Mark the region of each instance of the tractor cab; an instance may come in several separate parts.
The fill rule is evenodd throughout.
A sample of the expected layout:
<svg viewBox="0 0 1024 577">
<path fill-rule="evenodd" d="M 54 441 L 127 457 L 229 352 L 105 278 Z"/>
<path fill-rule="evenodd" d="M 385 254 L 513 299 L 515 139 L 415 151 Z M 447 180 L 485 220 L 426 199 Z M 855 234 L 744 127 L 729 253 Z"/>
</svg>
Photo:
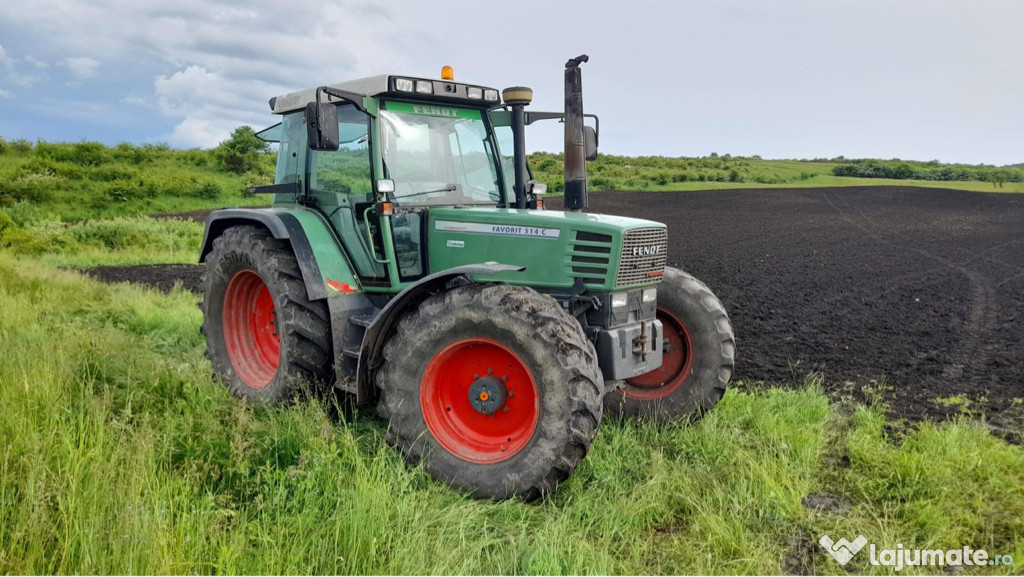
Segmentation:
<svg viewBox="0 0 1024 577">
<path fill-rule="evenodd" d="M 510 112 L 501 106 L 498 89 L 454 82 L 448 69 L 443 80 L 384 75 L 283 95 L 271 100 L 272 112 L 282 115 L 282 122 L 258 133 L 263 140 L 280 144 L 275 185 L 249 188 L 251 192 L 273 192 L 275 208 L 301 206 L 322 212 L 348 249 L 355 273 L 366 286 L 396 291 L 431 272 L 424 245 L 427 237 L 425 216 L 432 207 L 505 208 L 517 206 L 515 140 Z M 539 208 L 546 186 L 529 180 L 521 194 L 527 208 Z M 544 113 L 544 118 L 556 118 L 561 114 Z M 385 226 L 379 216 L 390 216 Z"/>
</svg>

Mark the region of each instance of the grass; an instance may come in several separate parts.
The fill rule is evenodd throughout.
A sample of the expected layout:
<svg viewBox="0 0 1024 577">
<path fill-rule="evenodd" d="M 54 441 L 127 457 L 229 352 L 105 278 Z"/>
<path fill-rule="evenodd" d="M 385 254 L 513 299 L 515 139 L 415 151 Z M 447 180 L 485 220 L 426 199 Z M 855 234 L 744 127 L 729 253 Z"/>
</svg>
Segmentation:
<svg viewBox="0 0 1024 577">
<path fill-rule="evenodd" d="M 408 467 L 384 441 L 385 426 L 368 409 L 336 414 L 331 405 L 312 400 L 277 409 L 246 406 L 210 380 L 194 295 L 180 290 L 167 295 L 128 285 L 105 286 L 31 258 L 0 252 L 0 523 L 0 574 L 72 573 L 673 574 L 772 574 L 790 571 L 887 573 L 859 553 L 844 570 L 815 543 L 822 534 L 852 538 L 861 533 L 880 546 L 955 548 L 966 544 L 1024 559 L 1024 450 L 991 436 L 982 424 L 968 420 L 906 428 L 895 438 L 881 408 L 829 400 L 813 380 L 793 390 L 733 388 L 714 411 L 694 425 L 664 427 L 605 420 L 589 457 L 558 492 L 540 503 L 472 501 Z M 813 511 L 801 503 L 810 494 L 832 495 L 846 504 L 834 511 Z M 972 569 L 982 573 L 1019 571 L 1019 566 Z"/>
<path fill-rule="evenodd" d="M 603 155 L 588 164 L 588 182 L 590 190 L 688 191 L 745 188 L 803 188 L 845 186 L 914 186 L 957 189 L 984 192 L 1024 192 L 1024 173 L 1019 165 L 1000 169 L 1010 180 L 999 183 L 977 180 L 945 180 L 870 178 L 834 175 L 833 170 L 840 165 L 839 160 L 769 160 L 753 157 L 710 156 L 701 158 L 625 157 Z M 554 194 L 562 193 L 562 155 L 535 152 L 530 160 L 536 179 L 547 184 Z M 948 166 L 936 163 L 912 163 L 921 172 L 934 172 Z M 963 167 L 963 174 L 983 174 L 987 177 L 996 169 L 989 167 Z M 875 165 L 907 164 L 894 161 L 869 161 Z"/>
<path fill-rule="evenodd" d="M 218 159 L 218 150 L 173 150 L 163 146 L 135 146 L 127 144 L 110 147 L 88 142 L 71 144 L 38 142 L 33 146 L 26 142 L 17 147 L 9 146 L 0 155 L 0 211 L 6 211 L 20 202 L 29 202 L 44 220 L 64 222 L 75 222 L 87 219 L 120 217 L 217 208 L 228 205 L 239 206 L 266 205 L 267 197 L 244 196 L 246 185 L 272 183 L 276 156 L 268 153 L 257 155 L 253 170 L 241 174 L 227 170 Z"/>
</svg>

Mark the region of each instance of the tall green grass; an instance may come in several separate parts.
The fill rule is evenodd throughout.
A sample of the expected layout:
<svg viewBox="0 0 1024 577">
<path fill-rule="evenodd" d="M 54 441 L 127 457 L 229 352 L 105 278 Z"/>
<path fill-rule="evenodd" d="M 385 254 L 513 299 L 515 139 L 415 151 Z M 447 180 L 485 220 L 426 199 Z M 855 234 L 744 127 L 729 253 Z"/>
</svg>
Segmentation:
<svg viewBox="0 0 1024 577">
<path fill-rule="evenodd" d="M 105 286 L 28 258 L 0 255 L 0 573 L 78 573 L 669 574 L 817 572 L 846 573 L 815 542 L 823 534 L 853 538 L 859 533 L 878 543 L 980 547 L 1024 559 L 1024 451 L 991 436 L 982 425 L 967 421 L 911 428 L 895 440 L 881 410 L 863 406 L 838 410 L 813 382 L 794 390 L 747 391 L 740 383 L 698 424 L 661 427 L 605 420 L 591 453 L 570 480 L 545 501 L 492 503 L 470 500 L 408 467 L 384 441 L 384 425 L 368 410 L 336 413 L 331 404 L 313 400 L 282 408 L 248 407 L 210 380 L 194 295 L 179 290 L 167 295 L 128 285 Z M 832 494 L 848 504 L 837 511 L 815 512 L 801 502 L 810 493 Z M 881 574 L 861 553 L 848 568 Z M 1019 567 L 981 568 L 981 572 L 1019 572 Z"/>
<path fill-rule="evenodd" d="M 210 150 L 174 150 L 162 145 L 133 145 L 125 143 L 111 148 L 95 142 L 65 143 L 49 143 L 41 141 L 32 145 L 26 142 L 0 150 L 0 211 L 20 202 L 31 203 L 48 220 L 68 222 L 94 218 L 107 218 L 216 208 L 228 205 L 258 205 L 270 203 L 267 198 L 244 196 L 246 185 L 272 183 L 276 156 L 268 153 L 253 153 L 252 162 L 243 164 L 248 172 L 238 173 L 225 166 L 221 148 Z"/>
<path fill-rule="evenodd" d="M 32 203 L 22 201 L 0 211 L 0 248 L 11 254 L 36 257 L 58 266 L 89 267 L 104 264 L 130 265 L 152 263 L 187 263 L 196 261 L 203 232 L 203 224 L 176 219 L 157 220 L 144 216 L 114 218 L 67 223 L 51 219 Z"/>
</svg>

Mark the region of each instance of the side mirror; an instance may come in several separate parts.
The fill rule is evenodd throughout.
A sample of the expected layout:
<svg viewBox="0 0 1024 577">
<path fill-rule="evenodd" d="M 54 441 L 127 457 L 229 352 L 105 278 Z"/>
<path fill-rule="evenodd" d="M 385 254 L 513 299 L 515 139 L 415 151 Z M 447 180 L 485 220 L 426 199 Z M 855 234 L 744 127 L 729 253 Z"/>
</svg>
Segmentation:
<svg viewBox="0 0 1024 577">
<path fill-rule="evenodd" d="M 326 103 L 322 104 L 311 102 L 306 105 L 306 119 L 309 148 L 313 150 L 324 151 L 337 151 L 339 147 L 339 138 L 337 114 L 337 108 L 335 104 Z"/>
<path fill-rule="evenodd" d="M 588 126 L 584 126 L 583 129 L 584 137 L 585 159 L 588 161 L 596 160 L 598 156 L 598 138 L 596 130 L 592 127 Z"/>
</svg>

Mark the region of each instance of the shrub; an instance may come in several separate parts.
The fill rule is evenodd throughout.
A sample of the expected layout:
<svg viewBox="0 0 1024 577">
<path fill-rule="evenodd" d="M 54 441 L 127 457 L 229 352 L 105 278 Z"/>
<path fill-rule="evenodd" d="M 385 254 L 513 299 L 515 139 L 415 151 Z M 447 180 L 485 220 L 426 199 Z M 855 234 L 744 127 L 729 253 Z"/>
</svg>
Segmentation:
<svg viewBox="0 0 1024 577">
<path fill-rule="evenodd" d="M 208 200 L 215 200 L 219 198 L 222 192 L 221 187 L 216 183 L 212 181 L 202 181 L 197 182 L 193 190 L 194 195 L 200 198 Z"/>
<path fill-rule="evenodd" d="M 17 139 L 8 143 L 10 150 L 18 153 L 23 154 L 31 151 L 33 147 L 32 148 L 32 143 L 25 139 Z"/>
<path fill-rule="evenodd" d="M 19 227 L 28 227 L 43 222 L 45 219 L 43 212 L 37 205 L 31 202 L 22 200 L 15 203 L 4 210 L 8 217 Z"/>
<path fill-rule="evenodd" d="M 49 200 L 52 196 L 52 183 L 58 180 L 54 175 L 27 175 L 16 179 L 0 179 L 0 204 L 9 205 L 24 201 L 31 202 L 43 202 Z"/>
<path fill-rule="evenodd" d="M 88 172 L 87 175 L 89 180 L 97 182 L 111 182 L 121 180 L 131 180 L 138 177 L 138 171 L 115 165 L 113 166 L 106 166 L 97 168 Z"/>
<path fill-rule="evenodd" d="M 81 166 L 98 166 L 108 161 L 110 157 L 108 149 L 102 143 L 85 141 L 73 144 L 61 143 L 49 143 L 40 140 L 35 147 L 35 154 L 40 157 L 50 159 L 55 161 L 72 163 Z"/>
<path fill-rule="evenodd" d="M 215 155 L 219 158 L 222 168 L 231 172 L 243 173 L 256 168 L 259 163 L 259 156 L 269 150 L 268 144 L 257 137 L 254 130 L 248 126 L 240 126 L 233 131 L 229 139 L 221 142 L 215 150 Z"/>
<path fill-rule="evenodd" d="M 147 147 L 141 147 L 135 146 L 130 143 L 120 143 L 111 151 L 112 157 L 116 160 L 123 161 L 138 165 L 143 163 L 150 162 L 154 159 L 154 149 Z"/>
<path fill-rule="evenodd" d="M 13 219 L 4 211 L 0 211 L 0 235 L 8 228 L 12 228 L 17 226 Z"/>
</svg>

